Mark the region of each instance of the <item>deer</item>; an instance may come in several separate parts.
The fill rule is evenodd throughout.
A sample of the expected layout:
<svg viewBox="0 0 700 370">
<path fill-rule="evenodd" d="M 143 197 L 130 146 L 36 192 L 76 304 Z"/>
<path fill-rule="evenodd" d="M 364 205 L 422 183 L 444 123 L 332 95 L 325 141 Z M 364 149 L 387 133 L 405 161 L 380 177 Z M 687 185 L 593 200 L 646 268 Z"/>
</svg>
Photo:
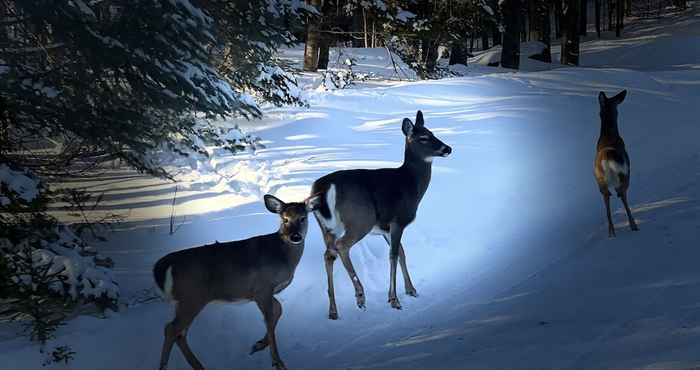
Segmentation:
<svg viewBox="0 0 700 370">
<path fill-rule="evenodd" d="M 406 117 L 402 123 L 402 131 L 405 137 L 404 162 L 399 168 L 392 168 L 340 170 L 321 177 L 313 183 L 311 191 L 312 196 L 320 197 L 319 206 L 313 213 L 320 227 L 326 248 L 324 256 L 328 287 L 329 307 L 329 319 L 338 320 L 338 313 L 334 293 L 333 270 L 335 260 L 339 256 L 354 286 L 357 307 L 366 310 L 364 289 L 354 269 L 350 256 L 350 248 L 370 233 L 381 235 L 390 247 L 390 279 L 388 301 L 393 309 L 402 309 L 396 293 L 396 279 L 397 259 L 400 263 L 406 295 L 418 297 L 408 272 L 405 252 L 401 241 L 405 228 L 414 221 L 419 204 L 427 190 L 431 179 L 433 157 L 447 157 L 453 150 L 436 137 L 424 124 L 423 114 L 419 109 L 414 123 Z"/>
<path fill-rule="evenodd" d="M 307 216 L 319 203 L 317 198 L 311 197 L 302 202 L 287 203 L 269 194 L 264 196 L 264 203 L 268 211 L 279 215 L 281 222 L 277 232 L 236 241 L 216 243 L 174 252 L 163 257 L 154 264 L 153 272 L 156 283 L 167 300 L 176 303 L 175 318 L 165 326 L 164 336 L 159 369 L 166 370 L 173 343 L 177 344 L 190 366 L 196 370 L 203 370 L 203 366 L 191 350 L 186 339 L 187 332 L 194 319 L 209 302 L 255 302 L 263 315 L 266 328 L 266 334 L 251 347 L 250 355 L 269 347 L 273 365 L 278 370 L 286 369 L 278 352 L 275 328 L 282 314 L 282 306 L 274 296 L 290 285 L 303 253 L 308 224 Z"/>
<path fill-rule="evenodd" d="M 596 154 L 594 164 L 594 175 L 605 205 L 608 223 L 608 237 L 612 238 L 616 236 L 610 209 L 611 186 L 615 191 L 622 202 L 626 211 L 631 230 L 638 231 L 639 229 L 633 217 L 628 204 L 627 192 L 630 182 L 630 160 L 618 128 L 618 105 L 623 102 L 627 94 L 626 89 L 609 99 L 602 90 L 598 97 L 600 108 L 601 129 L 596 148 Z"/>
</svg>

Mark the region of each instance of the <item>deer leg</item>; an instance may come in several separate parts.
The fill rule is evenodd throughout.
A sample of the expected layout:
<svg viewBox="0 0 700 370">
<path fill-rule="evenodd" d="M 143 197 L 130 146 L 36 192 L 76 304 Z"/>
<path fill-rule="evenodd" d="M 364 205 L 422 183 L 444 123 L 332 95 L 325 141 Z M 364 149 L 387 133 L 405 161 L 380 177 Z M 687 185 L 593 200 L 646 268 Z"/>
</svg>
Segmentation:
<svg viewBox="0 0 700 370">
<path fill-rule="evenodd" d="M 390 229 L 391 236 L 390 261 L 390 284 L 388 297 L 388 301 L 394 309 L 402 309 L 396 293 L 396 272 L 399 252 L 401 244 L 401 239 L 403 232 L 403 227 L 393 223 Z"/>
<path fill-rule="evenodd" d="M 360 281 L 355 272 L 349 253 L 350 249 L 344 247 L 341 249 L 339 249 L 340 258 L 348 274 L 351 279 L 355 289 L 356 300 L 358 308 L 362 309 L 366 309 L 365 302 L 365 296 L 363 287 Z M 339 242 L 342 242 L 342 238 Z"/>
<path fill-rule="evenodd" d="M 186 335 L 186 331 L 177 338 L 176 342 L 181 351 L 192 368 L 196 370 L 204 370 L 203 365 L 199 361 L 191 350 L 187 342 Z"/>
<path fill-rule="evenodd" d="M 329 308 L 329 319 L 333 320 L 337 320 L 338 318 L 337 308 L 335 299 L 333 277 L 333 267 L 335 260 L 337 257 L 337 252 L 333 250 L 327 248 L 324 256 L 326 273 L 327 273 L 328 286 Z"/>
<path fill-rule="evenodd" d="M 618 193 L 618 194 L 622 201 L 624 205 L 627 215 L 631 230 L 636 231 L 640 230 L 639 229 L 633 217 L 627 201 L 626 190 L 622 190 L 624 191 Z"/>
<path fill-rule="evenodd" d="M 406 294 L 413 297 L 418 297 L 417 291 L 413 285 L 408 272 L 405 254 L 405 252 L 402 244 L 399 244 L 399 261 L 403 276 L 404 280 L 404 286 Z"/>
<path fill-rule="evenodd" d="M 173 344 L 177 343 L 181 351 L 192 368 L 196 370 L 204 370 L 203 366 L 198 360 L 189 347 L 185 338 L 187 330 L 194 319 L 204 306 L 203 304 L 199 304 L 183 302 L 179 302 L 176 307 L 176 312 L 175 319 L 166 325 L 165 330 L 165 337 L 162 349 L 160 367 L 161 370 L 166 370 Z"/>
<path fill-rule="evenodd" d="M 267 334 L 260 340 L 259 340 L 253 345 L 251 350 L 249 354 L 251 355 L 268 347 L 269 343 Z"/>
<path fill-rule="evenodd" d="M 270 352 L 272 360 L 272 365 L 278 370 L 286 370 L 286 367 L 280 357 L 278 352 L 275 333 L 276 326 L 282 313 L 282 307 L 278 300 L 273 296 L 271 291 L 259 297 L 256 297 L 255 301 L 263 314 L 267 330 L 267 333 L 265 337 L 270 347 Z"/>
<path fill-rule="evenodd" d="M 615 232 L 614 225 L 612 221 L 612 217 L 610 207 L 610 193 L 606 188 L 603 194 L 604 201 L 606 209 L 608 223 L 609 233 L 609 237 L 616 237 Z"/>
<path fill-rule="evenodd" d="M 413 285 L 408 272 L 406 260 L 405 253 L 402 242 L 399 247 L 399 262 L 404 280 L 404 286 L 406 294 L 414 297 L 418 297 L 417 291 Z M 384 234 L 383 236 L 388 245 L 391 246 L 391 242 L 388 235 Z"/>
<path fill-rule="evenodd" d="M 160 367 L 158 368 L 161 370 L 166 370 L 167 368 L 168 362 L 172 348 L 176 340 L 176 336 L 174 327 L 174 321 L 169 323 L 165 326 L 164 335 L 164 340 L 161 353 Z"/>
</svg>

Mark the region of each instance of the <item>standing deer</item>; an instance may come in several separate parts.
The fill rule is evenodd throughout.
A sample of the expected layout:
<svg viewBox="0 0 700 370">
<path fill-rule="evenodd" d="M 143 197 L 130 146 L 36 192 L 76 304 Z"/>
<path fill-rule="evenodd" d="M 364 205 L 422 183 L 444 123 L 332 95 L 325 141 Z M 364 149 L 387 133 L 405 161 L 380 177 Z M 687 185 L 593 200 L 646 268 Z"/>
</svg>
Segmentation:
<svg viewBox="0 0 700 370">
<path fill-rule="evenodd" d="M 303 254 L 305 237 L 307 232 L 307 213 L 317 206 L 319 198 L 309 198 L 303 203 L 286 203 L 271 195 L 265 195 L 264 202 L 267 210 L 280 215 L 281 225 L 277 232 L 244 240 L 213 244 L 174 252 L 163 257 L 154 266 L 155 281 L 167 299 L 176 302 L 175 319 L 166 325 L 159 369 L 165 370 L 173 344 L 177 344 L 189 364 L 196 370 L 204 369 L 189 347 L 186 338 L 187 331 L 194 319 L 209 302 L 217 301 L 234 302 L 255 302 L 263 315 L 267 330 L 265 336 L 254 344 L 250 355 L 269 346 L 273 365 L 278 370 L 287 369 L 278 354 L 275 332 L 275 328 L 282 313 L 281 303 L 273 296 L 282 291 L 291 283 L 297 266 Z"/>
<path fill-rule="evenodd" d="M 630 226 L 633 231 L 639 230 L 631 213 L 627 199 L 627 191 L 630 179 L 630 160 L 625 148 L 624 142 L 619 133 L 617 122 L 618 115 L 617 106 L 624 101 L 628 91 L 624 90 L 612 98 L 607 98 L 604 92 L 600 92 L 598 97 L 600 106 L 601 128 L 600 135 L 597 145 L 594 167 L 594 174 L 605 203 L 608 221 L 609 237 L 615 237 L 615 231 L 611 216 L 610 203 L 610 186 L 614 189 L 623 202 L 628 218 Z"/>
<path fill-rule="evenodd" d="M 403 119 L 402 130 L 405 136 L 405 155 L 403 164 L 397 168 L 343 170 L 329 174 L 315 181 L 312 187 L 312 196 L 320 196 L 320 205 L 314 214 L 320 226 L 326 246 L 324 257 L 328 283 L 329 307 L 329 318 L 334 320 L 338 318 L 333 281 L 333 265 L 338 255 L 353 282 L 358 308 L 365 309 L 364 289 L 354 270 L 349 254 L 351 247 L 369 233 L 381 234 L 390 246 L 390 275 L 389 302 L 394 309 L 402 309 L 396 294 L 396 279 L 397 257 L 400 262 L 403 275 L 406 294 L 417 297 L 417 293 L 408 274 L 405 254 L 401 241 L 404 230 L 415 218 L 418 206 L 429 185 L 433 156 L 447 157 L 451 152 L 451 148 L 435 137 L 431 131 L 425 128 L 422 112 L 418 110 L 415 125 L 407 118 Z"/>
</svg>

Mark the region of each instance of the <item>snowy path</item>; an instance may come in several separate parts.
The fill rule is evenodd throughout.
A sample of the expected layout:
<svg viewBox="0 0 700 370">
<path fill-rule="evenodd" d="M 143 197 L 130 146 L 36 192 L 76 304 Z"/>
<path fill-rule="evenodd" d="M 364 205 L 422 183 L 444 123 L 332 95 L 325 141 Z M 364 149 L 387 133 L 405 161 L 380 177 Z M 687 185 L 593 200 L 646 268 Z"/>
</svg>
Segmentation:
<svg viewBox="0 0 700 370">
<path fill-rule="evenodd" d="M 399 122 L 422 108 L 429 128 L 455 150 L 451 158 L 435 160 L 433 179 L 414 223 L 404 235 L 408 264 L 420 297 L 416 299 L 400 294 L 404 310 L 394 312 L 386 302 L 388 283 L 388 248 L 380 238 L 368 237 L 352 250 L 352 257 L 367 294 L 368 311 L 356 309 L 352 287 L 342 267 L 336 267 L 336 291 L 341 321 L 328 321 L 320 232 L 311 224 L 306 250 L 293 284 L 280 295 L 285 312 L 277 330 L 282 355 L 290 369 L 553 369 L 690 369 L 700 367 L 700 278 L 698 241 L 700 232 L 700 69 L 661 58 L 655 67 L 640 71 L 597 67 L 431 81 L 317 94 L 309 109 L 273 111 L 255 130 L 269 142 L 268 148 L 238 161 L 223 157 L 220 168 L 237 168 L 231 182 L 184 194 L 178 214 L 194 209 L 175 235 L 168 235 L 167 216 L 171 185 L 140 179 L 113 193 L 114 208 L 124 207 L 130 195 L 147 196 L 134 206 L 146 220 L 123 225 L 101 249 L 117 261 L 117 275 L 127 298 L 151 286 L 150 268 L 156 259 L 169 251 L 218 240 L 236 239 L 274 229 L 278 219 L 265 211 L 258 197 L 269 190 L 285 199 L 304 198 L 313 179 L 338 168 L 394 166 L 402 159 L 403 143 Z M 172 309 L 161 302 L 128 308 L 108 320 L 81 316 L 62 329 L 56 344 L 70 343 L 78 354 L 70 369 L 155 369 L 162 338 L 162 328 Z M 630 200 L 642 231 L 629 232 L 616 199 L 618 238 L 607 239 L 602 202 L 592 175 L 592 162 L 599 126 L 596 95 L 601 89 L 612 93 L 627 87 L 630 94 L 620 108 L 620 127 L 632 161 Z M 249 357 L 246 352 L 265 330 L 255 306 L 212 305 L 200 315 L 190 331 L 190 343 L 209 369 L 254 369 L 270 367 L 267 351 Z M 3 331 L 0 338 L 0 363 L 3 369 L 41 369 L 35 348 Z M 700 36 L 700 13 L 697 9 L 678 24 L 691 38 Z M 170 369 L 189 369 L 180 354 L 174 350 Z"/>
</svg>

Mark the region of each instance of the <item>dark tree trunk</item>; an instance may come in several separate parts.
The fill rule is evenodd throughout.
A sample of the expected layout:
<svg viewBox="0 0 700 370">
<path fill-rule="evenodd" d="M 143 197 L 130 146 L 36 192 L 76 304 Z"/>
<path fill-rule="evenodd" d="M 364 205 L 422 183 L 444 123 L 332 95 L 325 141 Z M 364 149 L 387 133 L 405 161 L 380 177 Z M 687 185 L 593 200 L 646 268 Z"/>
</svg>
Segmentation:
<svg viewBox="0 0 700 370">
<path fill-rule="evenodd" d="M 599 39 L 601 36 L 601 0 L 595 0 L 595 24 L 597 36 Z"/>
<path fill-rule="evenodd" d="M 623 0 L 616 0 L 616 12 L 615 10 L 616 16 L 615 28 L 616 32 L 616 37 L 621 37 L 622 25 L 622 21 L 624 13 L 623 12 Z"/>
<path fill-rule="evenodd" d="M 579 10 L 580 0 L 566 0 L 566 11 L 563 17 L 562 32 L 562 43 L 561 63 L 565 65 L 579 65 Z"/>
<path fill-rule="evenodd" d="M 551 63 L 551 4 L 548 0 L 529 0 L 528 8 L 530 27 L 530 39 L 541 42 L 546 46 L 542 53 L 531 57 L 531 58 L 542 61 L 547 63 Z"/>
<path fill-rule="evenodd" d="M 489 47 L 489 37 L 488 33 L 485 29 L 481 32 L 481 36 L 482 50 L 487 50 Z"/>
<path fill-rule="evenodd" d="M 542 25 L 540 21 L 541 16 L 541 12 L 540 7 L 541 0 L 527 0 L 528 22 L 528 36 L 527 40 L 530 41 L 534 40 L 538 41 L 541 40 L 541 27 Z"/>
<path fill-rule="evenodd" d="M 318 66 L 320 37 L 319 27 L 321 19 L 320 17 L 310 17 L 307 22 L 307 36 L 304 55 L 304 63 L 303 67 L 304 71 L 316 71 Z M 321 0 L 307 0 L 308 3 L 320 11 L 321 7 Z"/>
<path fill-rule="evenodd" d="M 503 35 L 503 44 L 501 56 L 501 66 L 506 68 L 519 69 L 520 47 L 521 21 L 520 23 L 521 16 L 520 11 L 521 7 L 520 0 L 505 0 L 502 4 L 503 23 L 505 29 Z"/>
<path fill-rule="evenodd" d="M 502 36 L 499 28 L 497 24 L 493 24 L 495 25 L 492 25 L 492 34 L 493 44 L 494 46 L 501 45 L 502 43 Z"/>
<path fill-rule="evenodd" d="M 551 17 L 550 19 L 551 10 L 549 1 L 545 0 L 541 2 L 540 12 L 541 10 L 541 17 L 540 21 L 542 25 L 542 29 L 541 32 L 542 36 L 540 41 L 544 43 L 546 47 L 542 54 L 542 61 L 547 63 L 551 63 Z"/>
<path fill-rule="evenodd" d="M 364 32 L 363 19 L 363 15 L 361 11 L 353 11 L 352 20 L 352 27 L 351 31 L 353 32 L 352 43 L 352 47 L 359 48 L 364 47 L 364 38 L 360 37 L 360 34 Z"/>
<path fill-rule="evenodd" d="M 321 37 L 319 51 L 319 55 L 317 68 L 322 70 L 326 70 L 328 66 L 329 61 L 330 43 L 330 39 L 328 35 Z"/>
<path fill-rule="evenodd" d="M 554 0 L 555 18 L 555 37 L 559 40 L 562 36 L 562 32 L 563 12 L 562 0 Z"/>
<path fill-rule="evenodd" d="M 469 54 L 466 48 L 464 40 L 458 40 L 453 43 L 451 53 L 450 51 L 449 65 L 462 64 L 467 66 L 468 60 L 468 56 Z"/>
<path fill-rule="evenodd" d="M 613 11 L 614 13 L 613 4 L 613 0 L 608 0 L 607 3 L 608 26 L 608 30 L 612 30 L 613 28 Z"/>
<path fill-rule="evenodd" d="M 423 39 L 421 42 L 421 57 L 425 70 L 421 78 L 426 79 L 431 77 L 436 68 L 438 48 L 438 44 L 432 40 L 428 39 Z"/>
<path fill-rule="evenodd" d="M 581 36 L 585 36 L 587 35 L 588 13 L 588 1 L 586 0 L 581 0 L 580 15 L 580 27 L 579 31 Z"/>
</svg>

